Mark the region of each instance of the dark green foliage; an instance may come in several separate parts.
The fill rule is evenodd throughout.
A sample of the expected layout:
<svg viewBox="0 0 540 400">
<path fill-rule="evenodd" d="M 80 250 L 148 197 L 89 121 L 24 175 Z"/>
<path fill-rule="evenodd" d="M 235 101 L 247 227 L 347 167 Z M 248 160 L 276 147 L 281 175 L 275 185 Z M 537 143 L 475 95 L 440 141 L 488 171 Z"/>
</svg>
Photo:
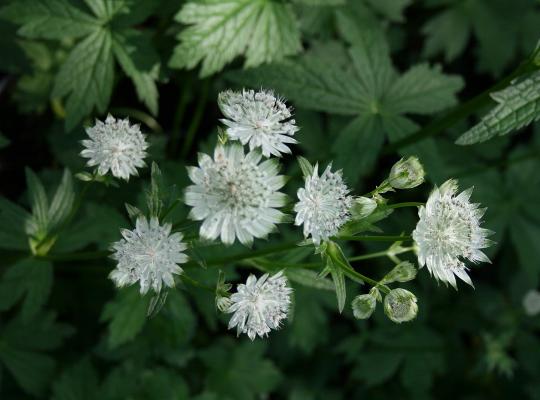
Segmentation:
<svg viewBox="0 0 540 400">
<path fill-rule="evenodd" d="M 538 126 L 540 2 L 531 0 L 0 0 L 0 399 L 107 400 L 243 400 L 272 399 L 304 400 L 381 399 L 540 399 L 540 316 L 525 313 L 523 296 L 540 285 L 540 133 Z M 219 91 L 229 88 L 268 88 L 287 98 L 300 128 L 292 155 L 282 157 L 282 172 L 290 178 L 285 190 L 294 202 L 301 179 L 316 164 L 341 168 L 355 196 L 365 194 L 386 178 L 392 165 L 404 155 L 416 155 L 426 167 L 427 183 L 413 190 L 387 193 L 392 202 L 425 201 L 432 185 L 456 177 L 463 189 L 474 185 L 472 200 L 487 207 L 484 227 L 495 231 L 494 246 L 486 250 L 493 264 L 470 265 L 475 290 L 460 284 L 458 292 L 438 284 L 421 268 L 415 279 L 398 285 L 417 295 L 419 310 L 415 321 L 395 325 L 385 317 L 380 303 L 369 320 L 355 320 L 350 301 L 372 287 L 359 276 L 382 279 L 395 265 L 386 257 L 348 260 L 352 257 L 385 250 L 391 243 L 339 241 L 323 258 L 310 247 L 294 247 L 302 239 L 299 227 L 279 224 L 279 231 L 247 248 L 201 242 L 181 198 L 188 181 L 185 167 L 197 163 L 196 151 L 213 152 L 220 115 L 216 102 Z M 138 213 L 158 216 L 184 233 L 190 260 L 175 288 L 141 296 L 136 285 L 117 290 L 107 277 L 114 266 L 109 245 L 121 238 L 120 229 L 131 229 Z M 294 289 L 292 313 L 279 331 L 253 342 L 227 329 L 228 316 L 217 311 L 215 293 L 220 276 L 229 284 L 244 281 L 247 275 L 283 270 Z M 86 128 L 97 118 L 103 120 L 108 113 L 140 124 L 150 144 L 146 168 L 128 182 L 96 181 L 80 156 Z M 366 218 L 347 224 L 342 235 L 409 235 L 417 220 L 415 207 L 393 209 L 383 203 Z M 399 258 L 418 265 L 413 253 L 399 254 Z"/>
</svg>

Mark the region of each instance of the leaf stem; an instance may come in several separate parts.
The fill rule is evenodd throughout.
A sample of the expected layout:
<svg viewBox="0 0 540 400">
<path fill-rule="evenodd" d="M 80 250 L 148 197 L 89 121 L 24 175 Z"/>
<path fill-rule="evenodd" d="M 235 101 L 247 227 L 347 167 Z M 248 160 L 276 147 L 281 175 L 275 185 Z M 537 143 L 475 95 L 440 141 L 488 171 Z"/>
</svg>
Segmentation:
<svg viewBox="0 0 540 400">
<path fill-rule="evenodd" d="M 411 240 L 412 239 L 410 235 L 385 236 L 383 235 L 365 235 L 363 236 L 339 236 L 336 238 L 340 240 L 351 241 L 388 241 L 392 242 L 401 241 Z"/>
<path fill-rule="evenodd" d="M 422 202 L 404 202 L 400 203 L 388 204 L 386 207 L 390 209 L 394 209 L 408 207 L 418 207 L 426 204 Z"/>
<path fill-rule="evenodd" d="M 206 79 L 203 83 L 202 87 L 202 91 L 199 97 L 195 111 L 184 140 L 181 155 L 184 159 L 188 154 L 191 148 L 195 135 L 199 128 L 202 118 L 207 100 L 210 84 L 210 80 Z"/>
</svg>

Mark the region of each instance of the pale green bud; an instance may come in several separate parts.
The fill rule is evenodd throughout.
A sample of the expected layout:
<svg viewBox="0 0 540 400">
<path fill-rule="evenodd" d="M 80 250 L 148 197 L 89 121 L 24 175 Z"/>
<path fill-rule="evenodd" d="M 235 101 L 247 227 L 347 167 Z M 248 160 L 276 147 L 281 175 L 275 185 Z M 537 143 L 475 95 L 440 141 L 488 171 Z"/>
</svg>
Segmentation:
<svg viewBox="0 0 540 400">
<path fill-rule="evenodd" d="M 220 312 L 226 313 L 229 309 L 229 308 L 232 304 L 232 302 L 229 297 L 220 296 L 216 296 L 216 306 Z"/>
<path fill-rule="evenodd" d="M 353 310 L 353 314 L 355 318 L 360 319 L 368 319 L 373 313 L 376 307 L 376 301 L 379 300 L 380 301 L 381 296 L 379 290 L 375 287 L 370 290 L 369 294 L 365 294 L 357 296 L 354 298 L 351 304 Z"/>
<path fill-rule="evenodd" d="M 425 172 L 423 167 L 417 157 L 411 156 L 406 159 L 402 159 L 395 164 L 392 168 L 389 175 L 388 181 L 393 188 L 398 189 L 410 189 L 418 186 L 424 182 Z"/>
<path fill-rule="evenodd" d="M 360 219 L 365 218 L 372 214 L 377 207 L 377 203 L 374 199 L 366 197 L 357 197 L 354 201 L 353 205 L 351 209 L 351 214 L 353 219 Z"/>
<path fill-rule="evenodd" d="M 384 310 L 389 319 L 397 323 L 410 321 L 416 317 L 418 310 L 417 299 L 415 295 L 409 291 L 399 288 L 390 291 L 386 296 L 384 300 Z"/>
<path fill-rule="evenodd" d="M 381 283 L 384 284 L 395 282 L 407 282 L 412 280 L 416 277 L 417 271 L 416 267 L 411 262 L 407 261 L 403 261 L 398 264 L 382 279 Z"/>
</svg>

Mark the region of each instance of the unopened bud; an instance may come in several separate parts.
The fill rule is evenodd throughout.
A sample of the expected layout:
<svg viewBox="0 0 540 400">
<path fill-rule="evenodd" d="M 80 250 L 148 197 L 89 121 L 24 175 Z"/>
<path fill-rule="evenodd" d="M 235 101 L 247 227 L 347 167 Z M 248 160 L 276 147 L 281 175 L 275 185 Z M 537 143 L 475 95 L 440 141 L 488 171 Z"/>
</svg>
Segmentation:
<svg viewBox="0 0 540 400">
<path fill-rule="evenodd" d="M 229 297 L 216 296 L 216 305 L 219 311 L 224 313 L 228 312 L 229 309 L 232 304 L 232 302 Z"/>
<path fill-rule="evenodd" d="M 402 159 L 395 164 L 392 168 L 389 175 L 388 181 L 393 188 L 398 189 L 409 189 L 417 187 L 424 182 L 425 172 L 423 167 L 417 157 L 411 156 L 406 159 Z"/>
<path fill-rule="evenodd" d="M 377 203 L 374 199 L 366 197 L 357 197 L 354 201 L 353 205 L 351 209 L 351 214 L 353 219 L 360 219 L 365 218 L 372 214 L 377 207 Z"/>
<path fill-rule="evenodd" d="M 380 301 L 380 294 L 377 288 L 373 287 L 368 294 L 359 295 L 354 298 L 351 304 L 353 310 L 353 314 L 355 318 L 360 319 L 368 319 L 373 313 L 376 307 L 376 302 L 378 298 Z"/>
<path fill-rule="evenodd" d="M 397 323 L 410 321 L 416 317 L 418 310 L 417 300 L 414 294 L 404 289 L 398 288 L 390 291 L 386 296 L 384 300 L 384 310 L 389 319 Z"/>
<path fill-rule="evenodd" d="M 381 283 L 384 284 L 395 282 L 407 282 L 412 280 L 416 277 L 417 271 L 416 267 L 411 262 L 407 261 L 403 261 L 398 264 L 382 279 Z"/>
<path fill-rule="evenodd" d="M 540 313 L 540 292 L 535 290 L 531 290 L 523 297 L 523 306 L 527 315 L 532 316 Z"/>
</svg>

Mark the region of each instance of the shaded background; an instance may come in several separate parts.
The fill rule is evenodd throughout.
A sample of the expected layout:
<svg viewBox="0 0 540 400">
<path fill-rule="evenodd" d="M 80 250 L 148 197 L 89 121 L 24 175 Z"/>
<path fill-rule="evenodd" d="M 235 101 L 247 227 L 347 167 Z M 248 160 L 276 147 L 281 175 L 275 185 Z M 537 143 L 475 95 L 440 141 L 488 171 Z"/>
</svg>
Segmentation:
<svg viewBox="0 0 540 400">
<path fill-rule="evenodd" d="M 474 184 L 473 200 L 488 207 L 484 226 L 495 231 L 496 245 L 487 251 L 494 264 L 471 268 L 475 290 L 461 283 L 458 291 L 437 284 L 424 269 L 414 282 L 403 285 L 418 296 L 419 314 L 414 322 L 398 325 L 387 320 L 380 307 L 369 321 L 355 321 L 349 307 L 339 316 L 334 293 L 295 284 L 295 307 L 291 322 L 267 339 L 253 342 L 226 331 L 226 320 L 216 313 L 213 293 L 180 284 L 157 315 L 146 319 L 148 300 L 132 289 L 116 291 L 107 276 L 114 264 L 106 259 L 67 261 L 30 261 L 24 272 L 13 272 L 21 257 L 2 240 L 0 258 L 0 398 L 5 399 L 46 398 L 63 399 L 293 399 L 400 398 L 473 399 L 540 398 L 540 317 L 525 314 L 521 301 L 527 292 L 537 288 L 540 269 L 540 186 L 539 139 L 534 127 L 478 145 L 460 147 L 452 143 L 487 111 L 482 107 L 442 129 L 422 130 L 440 116 L 486 90 L 511 73 L 532 52 L 540 35 L 540 3 L 530 0 L 431 0 L 283 1 L 267 2 L 287 9 L 289 17 L 278 21 L 284 32 L 269 35 L 273 47 L 254 69 L 243 69 L 244 56 L 238 55 L 201 78 L 200 66 L 181 68 L 181 59 L 195 60 L 200 50 L 192 40 L 176 36 L 190 28 L 173 18 L 185 4 L 179 0 L 2 1 L 0 15 L 0 188 L 2 196 L 29 209 L 23 168 L 29 167 L 38 174 L 50 194 L 55 190 L 65 166 L 75 173 L 84 169 L 80 143 L 86 126 L 109 113 L 140 123 L 151 144 L 150 158 L 158 162 L 168 183 L 177 185 L 179 193 L 188 182 L 184 166 L 196 164 L 196 151 L 210 151 L 215 143 L 218 121 L 217 93 L 227 88 L 271 88 L 290 99 L 300 130 L 295 153 L 322 164 L 334 160 L 357 195 L 369 191 L 384 178 L 400 155 L 417 154 L 426 167 L 428 182 L 415 190 L 393 194 L 392 201 L 425 201 L 431 186 L 454 176 L 464 189 Z M 143 205 L 149 170 L 117 188 L 94 185 L 73 223 L 60 237 L 51 254 L 104 251 L 129 223 L 123 203 Z M 88 38 L 83 21 L 73 32 L 53 19 L 67 3 L 89 16 L 102 6 L 120 9 L 118 16 L 103 25 L 126 36 L 133 68 L 112 61 L 114 76 L 90 76 L 91 85 L 80 90 L 86 71 L 67 64 L 74 49 Z M 219 245 L 202 248 L 190 255 L 202 265 L 188 270 L 191 277 L 214 287 L 220 268 L 231 281 L 245 279 L 248 269 L 236 263 L 204 267 L 204 260 L 245 251 L 239 245 L 224 250 Z M 363 94 L 357 89 L 362 81 L 372 85 L 390 67 L 384 56 L 389 53 L 396 78 L 414 65 L 430 63 L 403 91 L 409 102 L 386 107 L 394 95 L 382 84 Z M 400 209 L 380 225 L 388 235 L 412 231 L 417 220 L 413 209 Z M 378 279 L 393 266 L 389 260 L 380 259 L 354 264 L 361 272 Z M 299 238 L 299 229 L 281 225 L 279 233 L 255 244 L 257 248 Z M 283 157 L 284 173 L 293 177 L 286 189 L 292 196 L 301 183 L 294 156 Z M 272 256 L 269 261 L 319 260 L 304 250 Z M 16 235 L 22 228 L 7 224 L 5 203 L 0 208 L 2 238 Z M 374 62 L 375 79 L 353 67 L 354 56 Z M 355 244 L 346 250 L 355 255 L 385 249 L 383 244 Z M 74 106 L 68 87 L 91 104 Z M 179 206 L 172 219 L 181 221 L 188 212 Z M 365 289 L 350 284 L 348 300 Z M 408 135 L 414 136 L 408 145 L 390 145 Z M 278 43 L 281 34 L 302 45 Z M 111 89 L 110 99 L 93 87 Z M 196 224 L 186 224 L 186 231 L 196 231 Z M 245 40 L 240 33 L 231 40 Z M 109 63 L 98 59 L 95 66 Z"/>
</svg>

